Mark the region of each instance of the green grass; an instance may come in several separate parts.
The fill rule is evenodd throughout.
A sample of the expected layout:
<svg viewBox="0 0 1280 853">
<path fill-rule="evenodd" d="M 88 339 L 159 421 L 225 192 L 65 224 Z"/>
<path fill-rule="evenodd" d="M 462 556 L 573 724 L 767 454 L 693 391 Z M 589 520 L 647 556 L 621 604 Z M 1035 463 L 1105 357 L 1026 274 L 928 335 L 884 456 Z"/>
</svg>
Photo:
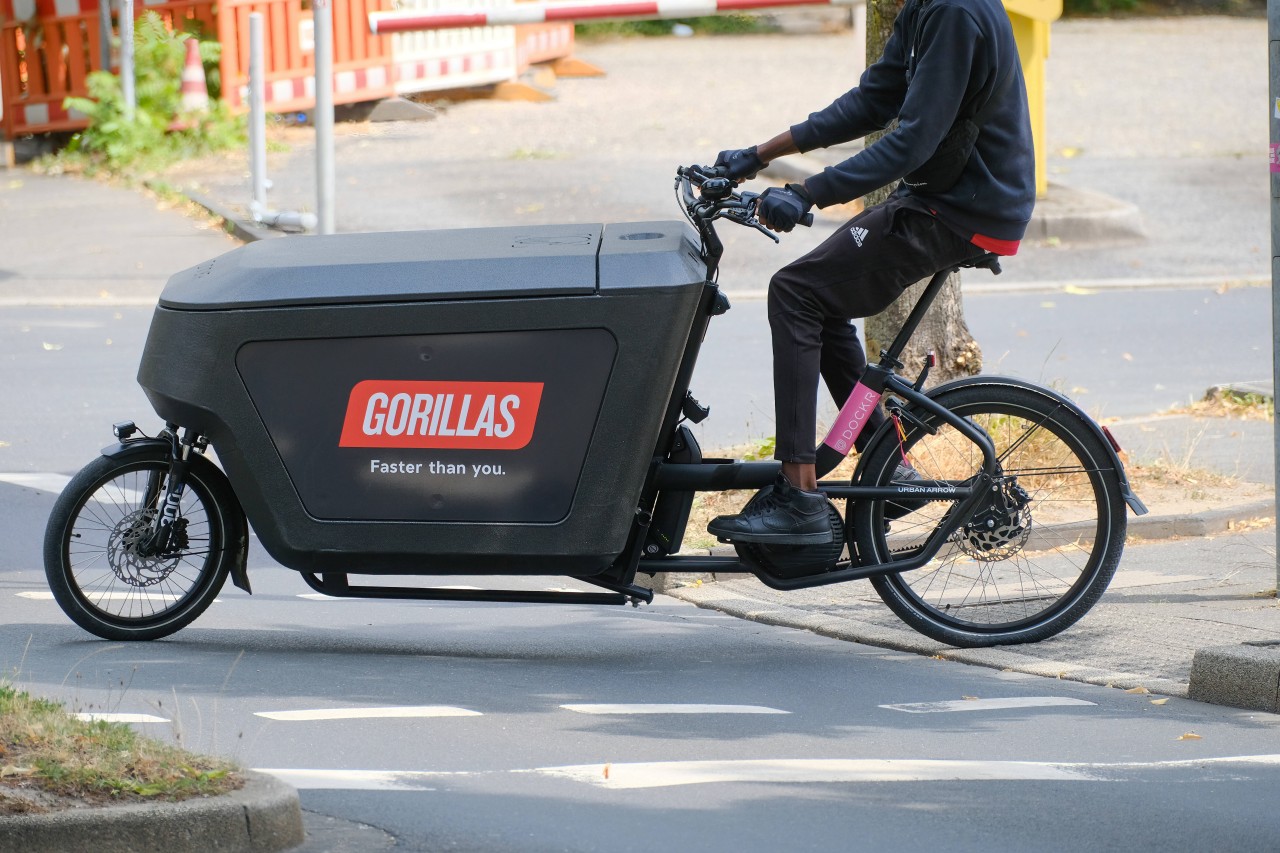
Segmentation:
<svg viewBox="0 0 1280 853">
<path fill-rule="evenodd" d="M 224 760 L 191 754 L 178 748 L 143 737 L 124 723 L 80 720 L 55 702 L 35 697 L 0 682 L 0 814 L 6 813 L 6 790 L 25 788 L 60 797 L 87 801 L 94 804 L 148 800 L 174 800 L 221 794 L 242 786 L 234 765 Z M 24 808 L 9 808 L 10 812 L 29 810 Z"/>
<path fill-rule="evenodd" d="M 622 37 L 651 37 L 671 35 L 672 28 L 679 23 L 688 26 L 698 35 L 732 35 L 777 32 L 777 28 L 768 18 L 750 14 L 731 13 L 722 15 L 666 20 L 612 21 L 593 21 L 575 24 L 575 37 L 584 39 Z"/>
</svg>

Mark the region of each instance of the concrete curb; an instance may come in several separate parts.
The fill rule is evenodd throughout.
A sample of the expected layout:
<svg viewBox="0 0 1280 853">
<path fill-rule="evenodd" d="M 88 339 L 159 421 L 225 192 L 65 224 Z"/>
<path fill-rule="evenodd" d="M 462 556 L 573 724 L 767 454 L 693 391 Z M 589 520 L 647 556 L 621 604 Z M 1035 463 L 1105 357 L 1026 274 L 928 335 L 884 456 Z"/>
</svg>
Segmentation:
<svg viewBox="0 0 1280 853">
<path fill-rule="evenodd" d="M 1153 693 L 1186 698 L 1187 686 L 1176 681 L 1135 673 L 1112 671 L 1076 664 L 1045 660 L 1021 654 L 1010 646 L 973 649 L 960 649 L 936 642 L 907 628 L 887 627 L 827 613 L 818 613 L 761 602 L 746 597 L 704 586 L 672 590 L 669 595 L 696 605 L 764 624 L 801 629 L 836 639 L 995 669 L 1124 689 L 1142 687 Z"/>
<path fill-rule="evenodd" d="M 1038 200 L 1025 237 L 1029 241 L 1056 240 L 1067 243 L 1089 243 L 1143 239 L 1145 235 L 1140 210 L 1134 205 L 1094 191 L 1077 189 L 1066 185 L 1051 183 L 1046 198 Z M 762 174 L 766 177 L 785 182 L 800 181 L 824 170 L 826 164 L 803 153 L 780 158 L 770 163 Z"/>
<path fill-rule="evenodd" d="M 225 230 L 235 238 L 245 243 L 286 236 L 283 232 L 275 231 L 244 219 L 220 203 L 201 194 L 191 191 L 183 191 L 184 196 L 216 218 L 221 219 Z"/>
<path fill-rule="evenodd" d="M 298 794 L 293 788 L 272 776 L 245 770 L 246 784 L 240 790 L 218 797 L 177 802 L 148 803 L 69 810 L 33 815 L 0 817 L 0 849 L 32 853 L 202 853 L 215 850 L 225 853 L 268 853 L 298 846 L 305 840 Z"/>
<path fill-rule="evenodd" d="M 1215 647 L 1195 652 L 1190 684 L 1138 673 L 1107 670 L 1075 663 L 1047 660 L 1019 653 L 1016 646 L 962 649 L 940 644 L 908 628 L 879 625 L 844 616 L 759 601 L 718 585 L 717 581 L 751 577 L 746 573 L 667 573 L 648 578 L 642 574 L 636 581 L 656 591 L 702 607 L 764 624 L 808 630 L 827 637 L 968 664 L 1038 676 L 1063 679 L 1123 689 L 1144 688 L 1153 693 L 1237 707 L 1280 712 L 1280 644 Z M 1262 517 L 1275 517 L 1276 501 L 1269 499 L 1197 514 L 1131 517 L 1128 533 L 1135 538 L 1152 539 L 1214 535 L 1228 531 L 1233 525 Z M 712 548 L 712 555 L 733 555 L 731 546 Z"/>
<path fill-rule="evenodd" d="M 1129 518 L 1128 533 L 1130 537 L 1141 539 L 1157 539 L 1215 535 L 1229 531 L 1238 524 L 1265 517 L 1276 518 L 1276 500 L 1272 498 L 1235 506 L 1193 514 L 1149 515 Z"/>
<path fill-rule="evenodd" d="M 1280 713 L 1280 642 L 1267 641 L 1230 646 L 1217 646 L 1198 649 L 1193 657 L 1188 694 L 1188 698 L 1209 703 L 1246 709 Z"/>
</svg>

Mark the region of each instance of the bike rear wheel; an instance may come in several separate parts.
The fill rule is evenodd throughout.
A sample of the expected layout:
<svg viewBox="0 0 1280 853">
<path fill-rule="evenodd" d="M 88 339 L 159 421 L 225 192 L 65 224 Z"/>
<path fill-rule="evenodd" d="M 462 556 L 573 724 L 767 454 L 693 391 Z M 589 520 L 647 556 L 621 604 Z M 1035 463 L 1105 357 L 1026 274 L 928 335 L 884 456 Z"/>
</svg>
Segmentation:
<svg viewBox="0 0 1280 853">
<path fill-rule="evenodd" d="M 170 635 L 196 619 L 211 604 L 226 580 L 234 554 L 228 544 L 237 540 L 238 506 L 219 470 L 202 458 L 195 458 L 189 466 L 172 543 L 160 554 L 149 554 L 141 544 L 159 512 L 169 472 L 169 455 L 163 447 L 154 447 L 123 459 L 99 457 L 79 472 L 60 495 L 51 514 L 45 535 L 45 571 L 54 598 L 75 624 L 100 637 L 112 640 L 148 640 Z"/>
<path fill-rule="evenodd" d="M 995 486 L 966 525 L 947 518 L 959 501 L 861 501 L 854 506 L 850 528 L 862 563 L 882 563 L 911 556 L 940 525 L 957 524 L 937 555 L 922 569 L 872 578 L 877 593 L 904 622 L 933 639 L 955 646 L 971 647 L 1039 641 L 1059 633 L 1082 617 L 1103 594 L 1115 571 L 1123 549 L 1127 522 L 1126 509 L 1114 456 L 1093 428 L 1073 409 L 1050 394 L 1015 385 L 979 383 L 945 391 L 935 398 L 939 404 L 985 431 L 994 444 L 1000 468 Z M 887 431 L 868 452 L 859 474 L 858 485 L 888 485 L 904 455 L 923 478 L 965 484 L 982 469 L 980 448 L 939 417 L 914 410 L 927 429 L 903 419 L 904 436 Z"/>
</svg>

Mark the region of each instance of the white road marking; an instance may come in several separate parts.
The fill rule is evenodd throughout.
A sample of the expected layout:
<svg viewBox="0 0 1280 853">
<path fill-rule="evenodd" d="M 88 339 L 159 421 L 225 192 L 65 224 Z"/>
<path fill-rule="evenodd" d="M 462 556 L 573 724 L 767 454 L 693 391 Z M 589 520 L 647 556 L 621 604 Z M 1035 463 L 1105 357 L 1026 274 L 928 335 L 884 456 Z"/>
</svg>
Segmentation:
<svg viewBox="0 0 1280 853">
<path fill-rule="evenodd" d="M 1064 706 L 1097 706 L 1094 702 L 1064 697 L 1041 696 L 1043 697 L 1014 697 L 960 700 L 901 704 L 885 704 L 878 707 L 910 713 L 968 712 L 1037 707 Z"/>
<path fill-rule="evenodd" d="M 317 721 L 385 718 L 413 718 L 481 716 L 480 712 L 456 707 L 444 706 L 401 706 L 397 707 L 363 708 L 344 708 L 265 712 L 255 712 L 256 716 L 279 721 Z"/>
<path fill-rule="evenodd" d="M 52 473 L 0 473 L 0 482 L 2 482 L 57 494 L 61 493 L 71 478 L 67 475 Z"/>
<path fill-rule="evenodd" d="M 0 474 L 0 482 L 30 488 L 55 494 L 60 494 L 71 480 L 69 475 L 54 473 L 33 473 L 11 472 Z M 95 501 L 101 504 L 109 504 L 116 507 L 125 506 L 131 508 L 142 504 L 143 492 L 135 489 L 123 489 L 118 484 L 105 492 L 101 490 L 95 492 Z"/>
<path fill-rule="evenodd" d="M 1024 781 L 1081 781 L 1088 776 L 1050 764 L 1030 762 L 939 760 L 849 759 L 767 759 L 652 762 L 599 764 L 543 768 L 531 771 L 541 775 L 567 779 L 613 789 L 636 789 L 711 783 L 790 783 L 895 782 L 1005 780 Z"/>
<path fill-rule="evenodd" d="M 763 706 L 720 704 L 563 704 L 561 708 L 584 714 L 613 715 L 677 714 L 788 714 L 792 712 Z"/>
<path fill-rule="evenodd" d="M 1280 755 L 1254 755 L 1157 762 L 1107 763 L 941 760 L 847 759 L 787 759 L 605 763 L 499 771 L 402 771 L 255 768 L 259 772 L 272 774 L 300 789 L 363 790 L 431 790 L 440 779 L 503 774 L 529 774 L 569 780 L 612 789 L 636 789 L 712 783 L 860 783 L 954 781 L 1034 781 L 1117 782 L 1129 780 L 1134 771 L 1179 769 L 1204 770 L 1206 766 L 1228 764 L 1280 767 Z"/>
<path fill-rule="evenodd" d="M 431 786 L 424 783 L 444 777 L 469 774 L 460 774 L 444 772 L 301 769 L 272 769 L 268 768 L 255 771 L 273 775 L 297 789 L 362 790 L 431 790 Z"/>
<path fill-rule="evenodd" d="M 62 297 L 0 297 L 0 308 L 41 307 L 141 307 L 154 308 L 157 303 L 156 297 L 133 297 L 111 296 L 87 297 L 72 296 Z M 161 279 L 157 284 L 165 284 Z"/>
<path fill-rule="evenodd" d="M 169 723 L 169 719 L 143 713 L 89 712 L 79 712 L 72 715 L 78 719 L 86 721 L 101 721 L 125 723 Z"/>
<path fill-rule="evenodd" d="M 107 601 L 143 601 L 159 603 L 171 603 L 177 600 L 180 596 L 170 594 L 121 592 L 109 592 L 105 593 L 85 593 L 87 597 L 95 604 Z M 16 596 L 28 599 L 46 601 L 55 599 L 52 591 L 45 591 L 26 591 L 15 593 Z M 215 598 L 212 603 L 222 603 L 221 599 Z"/>
</svg>

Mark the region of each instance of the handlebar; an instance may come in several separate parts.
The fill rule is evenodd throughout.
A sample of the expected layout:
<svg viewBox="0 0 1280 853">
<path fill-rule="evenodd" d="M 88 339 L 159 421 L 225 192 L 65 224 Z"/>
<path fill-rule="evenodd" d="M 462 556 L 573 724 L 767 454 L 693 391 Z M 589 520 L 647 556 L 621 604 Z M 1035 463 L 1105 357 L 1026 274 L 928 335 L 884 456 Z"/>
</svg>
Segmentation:
<svg viewBox="0 0 1280 853">
<path fill-rule="evenodd" d="M 691 218 L 710 221 L 724 217 L 739 224 L 755 228 L 778 242 L 777 237 L 760 223 L 755 211 L 760 194 L 752 192 L 738 192 L 735 185 L 727 176 L 726 167 L 693 166 L 677 168 L 677 186 L 681 191 L 684 206 Z M 799 221 L 799 225 L 811 226 L 814 220 L 813 213 L 806 213 Z M 700 191 L 695 196 L 694 189 Z"/>
<path fill-rule="evenodd" d="M 729 179 L 725 167 L 693 166 L 677 168 L 675 188 L 686 216 L 699 232 L 708 265 L 708 277 L 713 278 L 724 248 L 712 224 L 719 219 L 724 219 L 759 231 L 779 243 L 778 236 L 766 228 L 758 219 L 757 208 L 759 193 L 738 191 L 734 182 Z M 811 212 L 800 219 L 800 225 L 811 226 L 814 219 Z"/>
</svg>

